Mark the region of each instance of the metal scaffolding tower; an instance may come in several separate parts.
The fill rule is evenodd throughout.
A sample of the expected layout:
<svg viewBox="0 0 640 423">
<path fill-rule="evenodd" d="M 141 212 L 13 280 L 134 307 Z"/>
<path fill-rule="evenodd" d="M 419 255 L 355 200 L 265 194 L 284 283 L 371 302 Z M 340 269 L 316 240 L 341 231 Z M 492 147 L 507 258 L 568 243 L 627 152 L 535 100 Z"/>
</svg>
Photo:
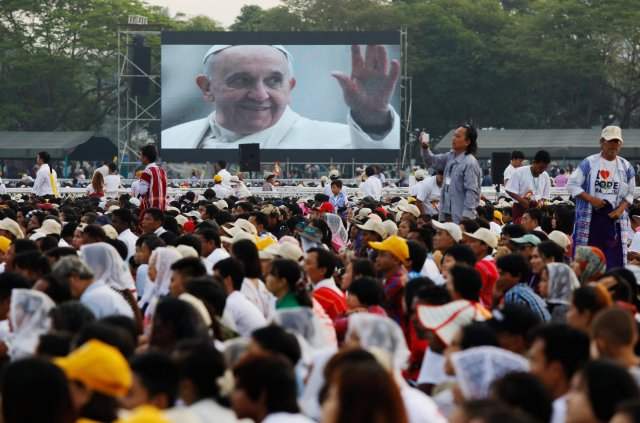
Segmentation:
<svg viewBox="0 0 640 423">
<path fill-rule="evenodd" d="M 158 57 L 161 44 L 160 37 L 162 26 L 158 25 L 148 25 L 146 16 L 129 16 L 127 24 L 120 25 L 118 31 L 118 156 L 119 166 L 137 163 L 139 156 L 139 147 L 156 139 L 150 133 L 160 133 L 153 126 L 159 126 L 160 120 L 161 85 L 160 80 L 160 63 L 156 60 L 154 65 L 153 56 Z M 142 41 L 146 47 L 151 47 L 151 67 L 147 70 L 142 68 L 133 60 L 131 52 L 132 47 L 138 45 Z M 139 77 L 149 82 L 149 90 L 148 95 L 136 95 L 132 89 L 132 82 Z"/>
<path fill-rule="evenodd" d="M 401 74 L 400 78 L 401 116 L 401 156 L 401 167 L 411 164 L 412 158 L 412 144 L 414 140 L 414 135 L 412 129 L 411 114 L 412 116 L 412 79 L 409 73 L 408 64 L 408 37 L 407 30 L 403 28 L 400 32 L 401 38 L 400 44 L 401 46 Z"/>
</svg>

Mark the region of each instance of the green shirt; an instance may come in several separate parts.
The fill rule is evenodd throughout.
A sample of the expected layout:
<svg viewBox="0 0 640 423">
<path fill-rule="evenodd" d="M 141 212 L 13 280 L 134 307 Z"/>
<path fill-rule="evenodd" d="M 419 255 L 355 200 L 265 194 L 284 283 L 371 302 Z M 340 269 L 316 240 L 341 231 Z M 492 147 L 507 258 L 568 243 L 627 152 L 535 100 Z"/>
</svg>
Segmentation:
<svg viewBox="0 0 640 423">
<path fill-rule="evenodd" d="M 277 301 L 276 305 L 276 309 L 285 309 L 289 308 L 300 307 L 300 305 L 294 294 L 292 292 L 288 292 L 284 297 Z"/>
</svg>

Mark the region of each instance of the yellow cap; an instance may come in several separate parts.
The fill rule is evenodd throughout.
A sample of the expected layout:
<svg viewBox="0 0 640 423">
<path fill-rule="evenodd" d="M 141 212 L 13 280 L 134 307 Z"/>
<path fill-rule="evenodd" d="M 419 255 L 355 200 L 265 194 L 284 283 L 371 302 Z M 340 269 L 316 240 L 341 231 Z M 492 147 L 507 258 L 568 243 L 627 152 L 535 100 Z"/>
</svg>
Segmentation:
<svg viewBox="0 0 640 423">
<path fill-rule="evenodd" d="M 414 197 L 408 197 L 407 199 L 407 203 L 410 204 L 412 204 L 416 202 L 416 198 Z"/>
<path fill-rule="evenodd" d="M 502 219 L 502 213 L 500 211 L 494 210 L 493 217 L 499 220 L 500 222 L 500 223 L 504 224 L 503 220 Z"/>
<path fill-rule="evenodd" d="M 152 406 L 148 405 L 142 405 L 137 408 L 126 418 L 117 421 L 120 423 L 170 423 L 170 420 L 167 419 L 160 410 Z"/>
<path fill-rule="evenodd" d="M 0 251 L 3 251 L 1 252 L 6 253 L 8 250 L 11 243 L 11 240 L 6 237 L 2 236 L 0 236 Z"/>
<path fill-rule="evenodd" d="M 223 179 L 221 175 L 217 174 L 216 174 L 213 179 L 215 183 L 216 182 L 222 182 Z"/>
<path fill-rule="evenodd" d="M 77 381 L 96 391 L 113 397 L 126 395 L 132 383 L 131 371 L 127 361 L 118 349 L 100 341 L 92 339 L 71 353 L 67 357 L 55 359 L 54 362 L 63 370 L 70 381 Z"/>
<path fill-rule="evenodd" d="M 263 250 L 270 245 L 274 244 L 277 242 L 271 237 L 267 237 L 263 239 L 259 239 L 256 243 L 256 245 L 259 251 Z"/>
<path fill-rule="evenodd" d="M 405 260 L 409 259 L 409 249 L 406 240 L 397 236 L 392 236 L 381 242 L 369 242 L 369 246 L 372 248 L 383 251 L 388 251 L 390 252 L 399 259 L 404 262 Z"/>
</svg>

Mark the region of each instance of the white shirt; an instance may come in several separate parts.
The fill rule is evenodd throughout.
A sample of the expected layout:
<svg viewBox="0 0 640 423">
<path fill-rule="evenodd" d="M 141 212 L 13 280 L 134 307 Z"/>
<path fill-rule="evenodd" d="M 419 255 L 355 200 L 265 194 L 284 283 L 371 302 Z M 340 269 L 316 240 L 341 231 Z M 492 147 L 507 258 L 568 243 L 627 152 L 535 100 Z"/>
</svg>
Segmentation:
<svg viewBox="0 0 640 423">
<path fill-rule="evenodd" d="M 629 252 L 640 253 L 640 232 L 635 232 L 634 235 L 633 239 L 630 246 L 628 250 Z"/>
<path fill-rule="evenodd" d="M 121 184 L 121 176 L 117 174 L 110 174 L 105 177 L 105 191 L 111 193 L 115 193 L 120 188 Z"/>
<path fill-rule="evenodd" d="M 567 396 L 566 394 L 554 400 L 552 404 L 552 415 L 550 423 L 564 423 L 565 421 L 567 409 Z"/>
<path fill-rule="evenodd" d="M 53 191 L 51 183 L 50 174 L 50 169 L 49 165 L 45 163 L 39 169 L 36 176 L 32 191 L 37 196 L 53 195 Z M 57 186 L 58 181 L 57 178 L 57 174 L 55 170 L 53 170 L 54 180 Z"/>
<path fill-rule="evenodd" d="M 229 195 L 229 190 L 228 190 L 223 186 L 221 181 L 221 183 L 219 184 L 215 184 L 213 188 L 214 193 L 215 191 L 216 198 L 220 199 L 224 199 L 228 197 Z"/>
<path fill-rule="evenodd" d="M 103 165 L 95 170 L 94 173 L 100 173 L 106 178 L 109 174 L 109 169 L 108 165 Z"/>
<path fill-rule="evenodd" d="M 513 173 L 516 169 L 512 164 L 509 164 L 507 168 L 506 167 L 503 173 L 503 183 L 506 179 L 508 183 L 508 181 L 511 177 Z"/>
<path fill-rule="evenodd" d="M 366 181 L 361 184 L 360 188 L 363 193 L 364 197 L 371 196 L 375 201 L 379 201 L 382 195 L 382 184 L 378 178 L 374 176 L 368 177 Z"/>
<path fill-rule="evenodd" d="M 135 255 L 135 250 L 136 246 L 135 245 L 138 238 L 130 229 L 127 229 L 118 234 L 118 239 L 125 243 L 127 247 L 128 251 L 127 256 L 127 260 L 129 260 L 131 256 Z"/>
<path fill-rule="evenodd" d="M 428 177 L 425 178 L 419 181 L 416 181 L 415 184 L 409 186 L 409 195 L 417 198 L 418 194 L 426 183 L 428 179 Z"/>
<path fill-rule="evenodd" d="M 226 317 L 234 322 L 239 334 L 244 337 L 249 337 L 253 331 L 267 325 L 266 319 L 254 304 L 247 299 L 243 294 L 238 291 L 234 291 L 227 297 L 225 307 L 222 318 Z"/>
<path fill-rule="evenodd" d="M 421 275 L 430 278 L 433 282 L 441 275 L 434 260 L 428 257 L 427 257 L 420 272 Z"/>
<path fill-rule="evenodd" d="M 224 249 L 219 247 L 215 249 L 204 259 L 208 268 L 208 271 L 212 271 L 213 267 L 220 261 L 230 257 L 229 253 Z"/>
<path fill-rule="evenodd" d="M 416 193 L 416 198 L 423 202 L 425 209 L 426 213 L 431 215 L 439 213 L 438 211 L 431 203 L 431 202 L 440 200 L 441 191 L 442 189 L 437 183 L 437 179 L 436 174 L 427 178 L 425 178 L 424 182 Z"/>
<path fill-rule="evenodd" d="M 158 228 L 157 228 L 153 233 L 158 236 L 162 235 L 163 233 L 167 232 L 162 226 Z"/>
<path fill-rule="evenodd" d="M 217 174 L 221 176 L 222 178 L 222 184 L 224 188 L 230 189 L 231 187 L 230 183 L 231 175 L 226 169 L 221 169 Z"/>
<path fill-rule="evenodd" d="M 317 290 L 321 288 L 328 288 L 334 291 L 342 296 L 344 296 L 344 292 L 339 289 L 336 284 L 333 278 L 332 277 L 323 280 L 313 285 L 313 291 Z"/>
<path fill-rule="evenodd" d="M 202 423 L 236 423 L 240 421 L 232 410 L 222 406 L 212 399 L 203 399 L 194 403 L 188 407 L 189 411 L 198 416 L 201 422 Z"/>
<path fill-rule="evenodd" d="M 79 299 L 81 303 L 91 310 L 97 319 L 114 315 L 121 315 L 134 319 L 134 314 L 132 308 L 121 295 L 101 281 L 93 281 L 82 294 Z"/>
<path fill-rule="evenodd" d="M 270 294 L 265 285 L 261 280 L 257 280 L 257 287 L 251 279 L 245 277 L 242 284 L 240 292 L 251 302 L 256 305 L 258 309 L 267 320 L 270 316 L 271 312 L 271 306 L 270 308 L 272 294 Z"/>
<path fill-rule="evenodd" d="M 433 352 L 430 348 L 427 348 L 423 360 L 417 380 L 417 384 L 431 384 L 436 385 L 446 381 L 453 380 L 453 378 L 447 375 L 444 370 L 445 356 L 441 354 Z"/>
<path fill-rule="evenodd" d="M 495 222 L 491 221 L 490 224 L 490 228 L 496 235 L 500 236 L 502 231 L 502 227 L 498 224 Z"/>
<path fill-rule="evenodd" d="M 267 415 L 265 419 L 260 423 L 314 423 L 314 421 L 300 413 L 295 413 L 297 414 L 282 412 L 278 412 Z"/>
<path fill-rule="evenodd" d="M 521 166 L 514 171 L 505 188 L 506 191 L 514 193 L 524 198 L 528 192 L 532 192 L 532 200 L 539 201 L 542 199 L 549 199 L 551 183 L 550 178 L 547 172 L 543 172 L 536 178 L 533 177 L 529 166 Z"/>
<path fill-rule="evenodd" d="M 7 192 L 6 187 L 1 178 L 0 179 L 0 195 L 8 193 Z"/>
<path fill-rule="evenodd" d="M 407 412 L 409 423 L 447 423 L 447 419 L 442 415 L 433 399 L 418 389 L 408 386 L 401 387 L 401 395 Z"/>
<path fill-rule="evenodd" d="M 246 186 L 243 181 L 239 181 L 232 189 L 234 193 L 235 196 L 241 199 L 244 198 L 251 196 L 252 194 Z"/>
</svg>

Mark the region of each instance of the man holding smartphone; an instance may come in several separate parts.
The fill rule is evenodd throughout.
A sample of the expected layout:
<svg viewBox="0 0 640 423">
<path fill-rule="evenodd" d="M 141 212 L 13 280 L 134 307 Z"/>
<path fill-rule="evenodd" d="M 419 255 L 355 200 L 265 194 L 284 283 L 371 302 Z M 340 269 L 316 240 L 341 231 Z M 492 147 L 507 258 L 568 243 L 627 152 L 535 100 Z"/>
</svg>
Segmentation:
<svg viewBox="0 0 640 423">
<path fill-rule="evenodd" d="M 435 154 L 430 150 L 428 134 L 424 133 L 420 135 L 422 150 L 422 156 L 427 167 L 433 167 L 437 170 L 444 170 L 441 193 L 439 221 L 451 221 L 458 223 L 464 219 L 472 219 L 477 217 L 476 207 L 478 207 L 481 193 L 481 183 L 482 173 L 475 156 L 477 152 L 477 130 L 470 125 L 463 125 L 456 130 L 452 138 L 452 149 L 448 153 L 440 154 Z"/>
</svg>

